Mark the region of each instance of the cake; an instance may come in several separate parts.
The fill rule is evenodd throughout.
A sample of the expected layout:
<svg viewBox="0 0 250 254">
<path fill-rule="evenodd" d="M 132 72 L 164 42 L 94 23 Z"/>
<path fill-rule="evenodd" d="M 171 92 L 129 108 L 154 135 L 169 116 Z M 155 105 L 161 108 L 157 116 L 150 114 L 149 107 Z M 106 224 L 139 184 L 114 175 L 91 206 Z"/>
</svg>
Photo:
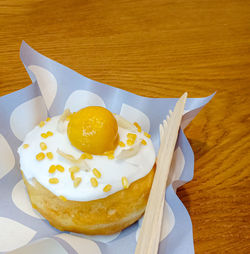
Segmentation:
<svg viewBox="0 0 250 254">
<path fill-rule="evenodd" d="M 36 209 L 48 220 L 51 225 L 60 230 L 93 235 L 105 234 L 113 234 L 132 224 L 143 215 L 147 202 L 154 175 L 155 166 L 155 151 L 149 134 L 143 131 L 137 122 L 131 123 L 119 115 L 112 113 L 103 107 L 91 106 L 72 113 L 67 109 L 61 115 L 46 119 L 27 134 L 22 145 L 17 149 L 20 156 L 20 167 L 25 185 L 26 185 L 32 206 Z"/>
</svg>

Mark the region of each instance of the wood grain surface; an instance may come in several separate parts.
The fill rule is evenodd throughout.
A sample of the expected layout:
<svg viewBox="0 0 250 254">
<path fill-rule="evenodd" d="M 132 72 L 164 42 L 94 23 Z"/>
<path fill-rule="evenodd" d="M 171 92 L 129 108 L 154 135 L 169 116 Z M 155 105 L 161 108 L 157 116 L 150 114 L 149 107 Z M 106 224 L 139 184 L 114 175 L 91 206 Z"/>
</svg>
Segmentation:
<svg viewBox="0 0 250 254">
<path fill-rule="evenodd" d="M 0 0 L 0 96 L 28 86 L 31 82 L 19 58 L 19 47 L 23 39 L 41 53 L 67 66 L 92 79 L 133 92 L 140 95 L 154 97 L 179 97 L 184 91 L 188 91 L 190 97 L 204 97 L 217 90 L 217 94 L 185 131 L 195 153 L 195 172 L 193 181 L 178 190 L 178 194 L 190 213 L 193 225 L 195 249 L 196 253 L 250 253 L 250 196 L 249 192 L 250 126 L 250 0 L 147 0 L 143 1 L 135 0 L 104 1 L 84 0 L 52 0 L 48 1 L 26 0 Z"/>
</svg>

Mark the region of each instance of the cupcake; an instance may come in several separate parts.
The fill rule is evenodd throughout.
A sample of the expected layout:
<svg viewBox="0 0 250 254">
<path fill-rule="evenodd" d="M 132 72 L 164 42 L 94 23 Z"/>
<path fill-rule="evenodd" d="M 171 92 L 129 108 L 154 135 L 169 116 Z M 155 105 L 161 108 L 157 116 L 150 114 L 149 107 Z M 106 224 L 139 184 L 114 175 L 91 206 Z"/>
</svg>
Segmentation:
<svg viewBox="0 0 250 254">
<path fill-rule="evenodd" d="M 32 206 L 36 209 L 48 220 L 51 225 L 60 230 L 93 235 L 104 235 L 118 232 L 135 222 L 143 215 L 147 202 L 154 175 L 155 151 L 149 134 L 143 131 L 138 123 L 131 123 L 120 116 L 112 113 L 103 107 L 90 106 L 73 113 L 66 109 L 63 114 L 43 121 L 26 135 L 23 143 L 18 150 L 20 157 L 20 167 L 25 185 L 26 185 Z"/>
</svg>

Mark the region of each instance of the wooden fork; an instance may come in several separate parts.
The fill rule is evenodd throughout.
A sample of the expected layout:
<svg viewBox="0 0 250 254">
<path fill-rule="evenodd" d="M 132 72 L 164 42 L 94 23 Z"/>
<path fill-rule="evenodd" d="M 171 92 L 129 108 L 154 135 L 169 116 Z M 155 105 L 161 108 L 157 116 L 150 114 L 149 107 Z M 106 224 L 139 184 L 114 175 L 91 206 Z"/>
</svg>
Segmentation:
<svg viewBox="0 0 250 254">
<path fill-rule="evenodd" d="M 161 142 L 156 162 L 156 170 L 145 213 L 139 237 L 135 252 L 135 254 L 157 254 L 160 239 L 164 202 L 166 184 L 174 150 L 182 117 L 187 96 L 185 92 L 177 102 L 175 106 L 174 111 L 169 111 L 169 115 L 163 122 L 160 126 L 160 138 Z"/>
</svg>

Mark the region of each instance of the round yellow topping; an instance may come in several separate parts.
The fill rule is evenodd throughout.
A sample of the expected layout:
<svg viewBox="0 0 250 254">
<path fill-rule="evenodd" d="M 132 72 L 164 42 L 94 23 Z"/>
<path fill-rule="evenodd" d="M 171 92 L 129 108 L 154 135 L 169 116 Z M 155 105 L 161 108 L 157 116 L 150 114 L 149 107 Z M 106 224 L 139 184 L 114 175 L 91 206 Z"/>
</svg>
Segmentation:
<svg viewBox="0 0 250 254">
<path fill-rule="evenodd" d="M 55 165 L 51 165 L 49 169 L 49 173 L 55 173 L 56 170 L 56 166 Z"/>
<path fill-rule="evenodd" d="M 82 179 L 81 177 L 76 177 L 74 180 L 74 186 L 75 188 L 81 183 Z"/>
<path fill-rule="evenodd" d="M 68 200 L 63 196 L 61 195 L 59 197 L 63 202 L 64 200 L 64 202 Z"/>
<path fill-rule="evenodd" d="M 109 184 L 107 185 L 103 188 L 104 193 L 105 192 L 109 192 L 111 190 L 112 186 Z"/>
<path fill-rule="evenodd" d="M 58 178 L 50 178 L 49 181 L 50 184 L 55 184 L 59 183 L 59 182 Z"/>
<path fill-rule="evenodd" d="M 123 176 L 125 177 L 122 177 L 122 184 L 125 190 L 126 189 L 127 189 L 129 185 L 128 186 L 128 181 L 127 177 Z"/>
<path fill-rule="evenodd" d="M 45 124 L 44 120 L 43 122 L 42 120 L 39 124 L 40 127 L 43 127 Z"/>
<path fill-rule="evenodd" d="M 41 150 L 43 150 L 43 151 L 47 149 L 47 145 L 43 142 L 41 142 L 40 145 Z"/>
<path fill-rule="evenodd" d="M 47 122 L 51 120 L 51 118 L 49 116 L 46 120 Z"/>
<path fill-rule="evenodd" d="M 40 154 L 39 152 L 36 156 L 36 159 L 39 161 L 43 160 L 45 157 L 45 155 L 42 151 Z"/>
<path fill-rule="evenodd" d="M 91 185 L 94 187 L 97 187 L 98 185 L 98 180 L 97 182 L 96 178 L 93 177 L 89 180 L 91 181 Z"/>
<path fill-rule="evenodd" d="M 119 139 L 118 132 L 118 125 L 116 120 L 112 113 L 106 109 L 102 107 L 95 106 L 91 106 L 82 109 L 75 113 L 71 115 L 70 120 L 68 126 L 67 133 L 71 144 L 83 152 L 91 154 L 100 155 L 107 151 L 114 150 L 118 144 Z"/>
<path fill-rule="evenodd" d="M 148 143 L 144 140 L 142 140 L 141 143 L 142 145 L 146 145 Z"/>
<path fill-rule="evenodd" d="M 120 141 L 119 144 L 120 147 L 125 147 L 125 143 L 122 141 Z"/>
<path fill-rule="evenodd" d="M 64 167 L 60 165 L 56 165 L 56 170 L 58 170 L 60 172 L 64 172 Z"/>
<path fill-rule="evenodd" d="M 48 159 L 52 160 L 53 158 L 53 153 L 51 152 L 47 152 L 46 155 Z"/>
<path fill-rule="evenodd" d="M 102 177 L 101 176 L 101 174 L 95 167 L 92 171 L 94 175 L 98 178 Z"/>
<path fill-rule="evenodd" d="M 23 147 L 25 149 L 27 149 L 29 146 L 29 144 L 24 144 Z"/>
</svg>

